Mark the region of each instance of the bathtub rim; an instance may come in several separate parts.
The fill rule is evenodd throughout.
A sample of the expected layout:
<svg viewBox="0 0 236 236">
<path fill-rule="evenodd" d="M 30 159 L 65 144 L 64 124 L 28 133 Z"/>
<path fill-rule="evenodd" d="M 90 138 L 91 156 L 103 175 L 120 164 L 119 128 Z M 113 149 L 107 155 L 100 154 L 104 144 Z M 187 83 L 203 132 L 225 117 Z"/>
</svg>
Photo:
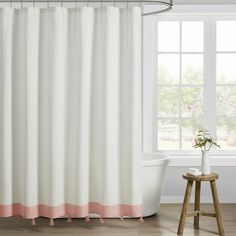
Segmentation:
<svg viewBox="0 0 236 236">
<path fill-rule="evenodd" d="M 170 163 L 171 159 L 169 156 L 160 152 L 143 152 L 142 155 L 141 166 L 144 167 L 158 166 L 162 166 L 166 165 L 166 166 Z M 153 158 L 147 159 L 145 159 L 145 156 L 153 156 Z"/>
</svg>

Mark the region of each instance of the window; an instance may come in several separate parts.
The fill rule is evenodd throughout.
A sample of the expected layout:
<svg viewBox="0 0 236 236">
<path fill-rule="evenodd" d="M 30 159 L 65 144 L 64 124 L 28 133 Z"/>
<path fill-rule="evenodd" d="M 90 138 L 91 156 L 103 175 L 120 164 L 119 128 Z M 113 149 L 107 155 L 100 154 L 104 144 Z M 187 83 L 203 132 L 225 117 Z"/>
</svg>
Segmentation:
<svg viewBox="0 0 236 236">
<path fill-rule="evenodd" d="M 193 138 L 197 130 L 202 127 L 208 128 L 214 137 L 215 135 L 223 150 L 236 150 L 236 39 L 236 18 L 208 16 L 166 16 L 158 18 L 157 25 L 157 105 L 156 123 L 157 150 L 173 150 L 183 152 L 183 151 L 192 150 Z"/>
<path fill-rule="evenodd" d="M 216 20 L 216 129 L 217 137 L 223 148 L 228 149 L 236 149 L 236 65 L 236 20 Z"/>
</svg>

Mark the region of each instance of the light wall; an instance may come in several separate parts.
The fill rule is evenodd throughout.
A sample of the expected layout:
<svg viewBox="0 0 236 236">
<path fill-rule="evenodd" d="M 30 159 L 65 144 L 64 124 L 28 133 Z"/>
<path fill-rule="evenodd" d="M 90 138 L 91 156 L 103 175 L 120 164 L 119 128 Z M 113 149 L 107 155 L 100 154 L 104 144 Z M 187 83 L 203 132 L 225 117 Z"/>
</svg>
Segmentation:
<svg viewBox="0 0 236 236">
<path fill-rule="evenodd" d="M 172 166 L 168 168 L 165 185 L 162 196 L 161 201 L 163 203 L 182 203 L 185 191 L 186 185 L 186 180 L 182 179 L 182 174 L 185 173 L 188 168 L 187 166 Z M 236 190 L 235 186 L 236 174 L 236 167 L 212 167 L 212 170 L 219 174 L 219 178 L 216 182 L 218 191 L 219 199 L 221 203 L 236 203 Z M 211 192 L 210 187 L 210 182 L 206 182 L 202 184 L 201 202 L 206 203 L 212 202 Z M 194 193 L 194 189 L 193 187 L 191 201 L 193 202 Z M 198 168 L 200 167 L 195 167 Z"/>
<path fill-rule="evenodd" d="M 196 4 L 208 4 L 212 5 L 219 4 L 235 4 L 235 0 L 173 0 L 174 5 L 179 4 L 183 5 L 182 4 L 186 5 L 189 4 L 187 5 Z"/>
</svg>

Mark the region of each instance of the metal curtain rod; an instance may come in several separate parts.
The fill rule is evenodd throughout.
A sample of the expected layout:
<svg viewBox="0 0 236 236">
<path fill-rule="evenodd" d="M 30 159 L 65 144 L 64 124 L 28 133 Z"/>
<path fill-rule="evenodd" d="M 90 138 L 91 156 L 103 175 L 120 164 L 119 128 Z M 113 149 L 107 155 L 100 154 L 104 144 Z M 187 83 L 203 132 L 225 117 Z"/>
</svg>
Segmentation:
<svg viewBox="0 0 236 236">
<path fill-rule="evenodd" d="M 0 0 L 0 4 L 2 2 L 7 2 L 12 3 L 12 2 L 16 3 L 20 3 L 25 2 L 25 3 L 34 2 L 32 3 L 43 2 L 47 3 L 51 2 L 58 3 L 64 2 L 62 3 L 71 2 L 92 3 L 115 3 L 113 2 L 117 3 L 121 2 L 122 3 L 137 3 L 145 5 L 145 4 L 149 5 L 149 4 L 157 6 L 162 6 L 165 8 L 156 11 L 152 11 L 145 13 L 142 14 L 142 16 L 153 15 L 165 12 L 171 10 L 173 5 L 173 0 L 165 0 L 161 1 L 157 0 Z"/>
</svg>

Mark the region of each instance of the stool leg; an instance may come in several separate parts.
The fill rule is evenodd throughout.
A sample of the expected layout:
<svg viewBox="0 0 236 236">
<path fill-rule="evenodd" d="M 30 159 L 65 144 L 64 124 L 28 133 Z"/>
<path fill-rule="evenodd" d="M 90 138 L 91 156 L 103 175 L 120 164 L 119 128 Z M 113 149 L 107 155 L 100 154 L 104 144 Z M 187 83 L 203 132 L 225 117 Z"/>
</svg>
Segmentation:
<svg viewBox="0 0 236 236">
<path fill-rule="evenodd" d="M 186 189 L 184 198 L 184 202 L 183 203 L 181 215 L 178 228 L 177 234 L 182 235 L 183 233 L 184 228 L 186 219 L 187 210 L 191 194 L 191 193 L 193 182 L 192 180 L 188 180 Z"/>
<path fill-rule="evenodd" d="M 222 218 L 221 214 L 220 209 L 219 201 L 217 193 L 216 185 L 215 181 L 210 181 L 211 186 L 211 190 L 213 199 L 214 205 L 216 216 L 217 223 L 219 234 L 219 235 L 224 236 L 225 234 L 224 235 L 224 230 L 223 225 Z"/>
<path fill-rule="evenodd" d="M 195 192 L 195 199 L 194 210 L 200 210 L 200 195 L 201 187 L 201 183 L 200 181 L 196 181 Z M 194 227 L 195 229 L 199 229 L 199 214 L 196 216 L 194 216 Z"/>
</svg>

